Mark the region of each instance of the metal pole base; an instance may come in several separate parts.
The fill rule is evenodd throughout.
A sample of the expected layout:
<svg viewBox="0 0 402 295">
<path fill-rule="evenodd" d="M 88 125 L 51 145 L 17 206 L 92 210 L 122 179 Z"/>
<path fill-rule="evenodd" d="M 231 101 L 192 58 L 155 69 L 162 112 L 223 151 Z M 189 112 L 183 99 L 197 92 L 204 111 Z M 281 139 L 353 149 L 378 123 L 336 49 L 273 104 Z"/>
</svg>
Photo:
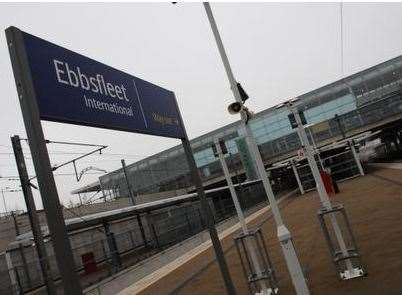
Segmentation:
<svg viewBox="0 0 402 295">
<path fill-rule="evenodd" d="M 326 240 L 328 247 L 333 258 L 334 265 L 341 280 L 347 280 L 359 277 L 366 276 L 366 272 L 362 265 L 361 259 L 353 233 L 344 207 L 340 204 L 336 204 L 329 208 L 322 207 L 318 212 L 318 218 Z M 345 244 L 344 249 L 343 251 L 335 234 L 333 221 L 339 222 L 336 216 L 339 216 L 340 223 L 338 226 L 340 231 Z M 343 230 L 339 226 L 339 225 L 343 225 Z"/>
<path fill-rule="evenodd" d="M 347 280 L 359 277 L 365 276 L 366 274 L 362 267 L 355 267 L 357 268 L 353 268 L 352 271 L 346 270 L 342 272 L 340 272 L 340 276 L 342 280 Z"/>
<path fill-rule="evenodd" d="M 280 242 L 282 250 L 283 251 L 288 268 L 292 272 L 291 274 L 292 282 L 295 288 L 297 295 L 308 295 L 310 294 L 305 277 L 300 264 L 298 263 L 298 259 L 297 254 L 294 247 L 293 242 L 291 235 L 289 231 L 284 224 L 280 226 L 278 226 L 277 231 L 278 238 Z"/>
<path fill-rule="evenodd" d="M 246 233 L 242 233 L 234 238 L 235 244 L 240 260 L 243 271 L 248 281 L 250 294 L 258 294 L 265 295 L 278 294 L 278 284 L 275 274 L 262 233 L 260 228 L 255 230 L 251 230 Z M 255 265 L 256 262 L 259 265 Z"/>
<path fill-rule="evenodd" d="M 260 292 L 255 293 L 255 295 L 266 295 L 279 294 L 279 289 L 277 288 L 271 289 L 273 288 L 271 288 L 263 290 Z"/>
</svg>

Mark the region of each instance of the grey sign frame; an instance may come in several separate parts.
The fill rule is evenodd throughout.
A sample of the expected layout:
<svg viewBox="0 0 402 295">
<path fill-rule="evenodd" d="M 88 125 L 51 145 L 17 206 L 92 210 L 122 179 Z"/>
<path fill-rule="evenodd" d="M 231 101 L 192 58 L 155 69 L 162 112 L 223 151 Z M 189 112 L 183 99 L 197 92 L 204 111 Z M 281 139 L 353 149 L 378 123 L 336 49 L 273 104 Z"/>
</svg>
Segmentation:
<svg viewBox="0 0 402 295">
<path fill-rule="evenodd" d="M 75 271 L 74 259 L 65 224 L 56 186 L 53 175 L 40 118 L 35 91 L 27 59 L 27 55 L 23 40 L 22 32 L 17 27 L 10 27 L 6 29 L 6 37 L 19 99 L 25 127 L 29 143 L 40 192 L 46 215 L 49 230 L 53 245 L 57 263 L 62 280 L 63 287 L 66 294 L 71 294 L 76 295 L 83 294 L 80 284 L 78 275 Z"/>
<path fill-rule="evenodd" d="M 40 192 L 48 223 L 49 231 L 52 240 L 57 263 L 60 273 L 65 294 L 78 295 L 83 294 L 78 275 L 75 271 L 73 255 L 61 208 L 43 132 L 35 90 L 28 61 L 27 54 L 24 44 L 22 31 L 15 27 L 10 27 L 6 29 L 6 37 L 23 118 L 26 131 L 30 146 L 34 166 L 38 181 Z M 208 204 L 200 176 L 195 161 L 182 117 L 179 111 L 180 122 L 185 135 L 181 140 L 188 163 L 192 178 L 201 203 L 201 207 L 205 218 L 212 243 L 225 285 L 227 293 L 231 295 L 236 293 L 234 285 L 232 281 L 212 215 L 211 209 Z M 175 96 L 175 102 L 178 110 L 177 100 Z"/>
</svg>

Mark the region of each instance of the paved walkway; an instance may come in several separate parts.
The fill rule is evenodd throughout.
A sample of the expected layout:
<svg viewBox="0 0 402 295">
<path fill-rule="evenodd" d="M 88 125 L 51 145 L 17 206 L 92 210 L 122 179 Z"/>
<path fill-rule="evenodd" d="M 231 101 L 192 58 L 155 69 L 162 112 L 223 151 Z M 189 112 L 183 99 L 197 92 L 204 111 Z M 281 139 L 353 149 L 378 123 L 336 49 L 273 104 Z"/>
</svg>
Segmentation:
<svg viewBox="0 0 402 295">
<path fill-rule="evenodd" d="M 340 184 L 341 193 L 333 197 L 333 201 L 343 203 L 346 209 L 358 243 L 363 259 L 369 273 L 368 277 L 347 281 L 338 280 L 324 239 L 317 221 L 316 213 L 319 206 L 318 197 L 315 192 L 311 192 L 302 197 L 298 197 L 286 200 L 281 205 L 281 210 L 285 221 L 293 235 L 296 247 L 302 264 L 307 273 L 311 294 L 339 295 L 359 295 L 363 294 L 374 295 L 402 295 L 402 282 L 400 275 L 402 268 L 402 183 L 402 169 L 381 169 L 363 177 L 356 178 Z M 214 260 L 213 251 L 209 247 L 199 255 L 193 257 L 179 267 L 175 268 L 141 290 L 128 288 L 120 294 L 189 294 L 193 295 L 204 294 L 224 294 L 224 288 L 217 264 Z M 279 245 L 275 236 L 275 229 L 271 218 L 264 222 L 270 214 L 266 213 L 253 220 L 251 224 L 263 223 L 262 227 L 271 256 L 280 281 L 280 294 L 295 294 L 285 264 Z M 222 240 L 233 279 L 239 294 L 247 294 L 247 287 L 233 243 L 232 236 Z"/>
<path fill-rule="evenodd" d="M 176 259 L 138 281 L 118 294 L 123 295 L 136 294 L 148 290 L 146 289 L 178 269 L 179 268 L 188 263 L 193 264 L 195 260 L 201 258 L 202 262 L 196 266 L 198 268 L 193 268 L 191 272 L 188 272 L 180 278 L 180 285 L 184 285 L 195 275 L 204 269 L 206 269 L 210 264 L 214 262 L 214 258 L 212 256 L 208 259 L 204 259 L 204 255 L 208 255 L 212 244 L 210 239 L 195 247 Z M 234 233 L 238 232 L 240 228 L 240 223 L 235 223 L 235 224 L 222 231 L 218 229 L 220 241 L 231 240 Z M 260 209 L 246 217 L 246 222 L 249 223 L 254 221 L 269 211 L 270 207 L 266 206 Z M 295 194 L 295 190 L 285 195 L 278 200 L 279 205 Z M 175 282 L 178 283 L 179 279 Z"/>
<path fill-rule="evenodd" d="M 387 163 L 385 162 L 383 163 L 371 163 L 370 166 L 373 167 L 379 168 L 396 169 L 402 169 L 402 162 Z"/>
</svg>

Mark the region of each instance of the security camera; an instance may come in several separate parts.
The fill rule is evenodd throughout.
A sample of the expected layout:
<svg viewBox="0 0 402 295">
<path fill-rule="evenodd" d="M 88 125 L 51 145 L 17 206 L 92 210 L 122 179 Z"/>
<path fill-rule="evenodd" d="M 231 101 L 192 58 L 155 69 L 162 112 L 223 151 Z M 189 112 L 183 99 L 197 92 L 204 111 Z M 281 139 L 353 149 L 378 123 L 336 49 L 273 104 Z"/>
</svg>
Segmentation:
<svg viewBox="0 0 402 295">
<path fill-rule="evenodd" d="M 231 103 L 228 107 L 228 112 L 231 114 L 238 114 L 243 108 L 243 104 L 239 102 L 235 102 Z"/>
</svg>

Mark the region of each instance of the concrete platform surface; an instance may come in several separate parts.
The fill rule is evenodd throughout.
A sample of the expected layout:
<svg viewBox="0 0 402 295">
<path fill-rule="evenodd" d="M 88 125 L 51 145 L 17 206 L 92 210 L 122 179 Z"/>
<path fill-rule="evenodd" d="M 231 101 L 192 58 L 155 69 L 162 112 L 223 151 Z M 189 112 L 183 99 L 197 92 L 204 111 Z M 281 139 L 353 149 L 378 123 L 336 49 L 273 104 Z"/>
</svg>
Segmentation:
<svg viewBox="0 0 402 295">
<path fill-rule="evenodd" d="M 402 264 L 402 169 L 384 169 L 380 168 L 363 177 L 355 178 L 339 184 L 341 192 L 332 198 L 333 202 L 338 202 L 344 205 L 348 214 L 364 263 L 369 273 L 367 277 L 346 281 L 340 281 L 337 276 L 325 241 L 318 223 L 316 212 L 319 207 L 319 201 L 316 192 L 311 192 L 303 196 L 293 197 L 282 202 L 280 206 L 285 222 L 292 234 L 301 263 L 307 274 L 311 294 L 323 294 L 327 295 L 338 294 L 398 295 L 402 294 L 402 282 L 401 278 Z M 146 288 L 141 290 L 130 287 L 124 290 L 121 294 L 225 294 L 223 282 L 211 247 L 189 261 L 174 269 Z M 276 236 L 275 227 L 269 211 L 250 222 L 254 226 L 261 225 L 270 253 L 271 258 L 280 281 L 280 294 L 295 294 Z M 238 294 L 248 294 L 247 284 L 242 272 L 239 259 L 234 247 L 232 235 L 223 239 L 223 245 L 229 266 Z"/>
</svg>

